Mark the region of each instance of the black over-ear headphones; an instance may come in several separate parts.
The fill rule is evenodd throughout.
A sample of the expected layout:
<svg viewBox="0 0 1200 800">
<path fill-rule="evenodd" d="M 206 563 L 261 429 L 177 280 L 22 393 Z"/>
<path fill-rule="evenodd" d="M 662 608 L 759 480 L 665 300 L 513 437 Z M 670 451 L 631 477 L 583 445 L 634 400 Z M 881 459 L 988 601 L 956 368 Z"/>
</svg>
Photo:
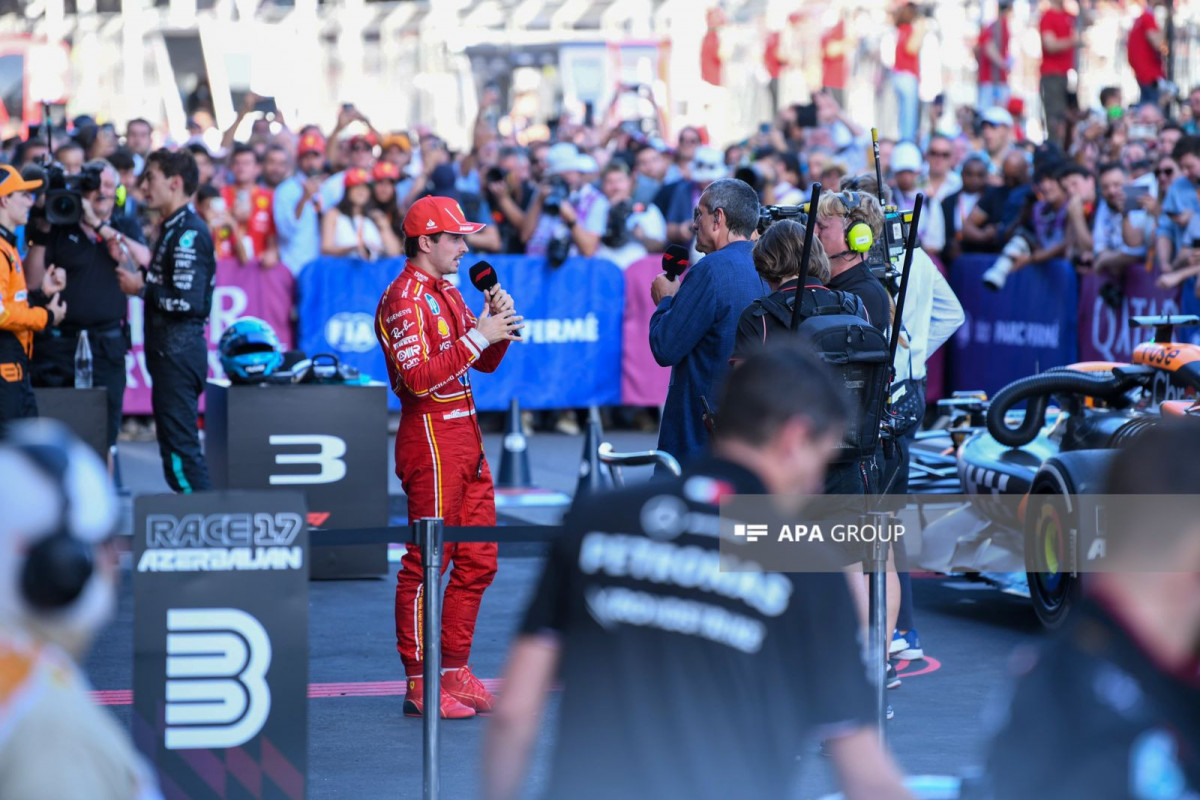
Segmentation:
<svg viewBox="0 0 1200 800">
<path fill-rule="evenodd" d="M 21 594 L 36 610 L 49 611 L 58 610 L 75 601 L 82 593 L 94 570 L 94 557 L 93 546 L 74 537 L 70 531 L 71 501 L 66 485 L 70 442 L 63 436 L 58 442 L 48 443 L 10 442 L 9 444 L 24 455 L 58 488 L 62 501 L 62 512 L 56 529 L 28 549 L 20 580 Z"/>
</svg>

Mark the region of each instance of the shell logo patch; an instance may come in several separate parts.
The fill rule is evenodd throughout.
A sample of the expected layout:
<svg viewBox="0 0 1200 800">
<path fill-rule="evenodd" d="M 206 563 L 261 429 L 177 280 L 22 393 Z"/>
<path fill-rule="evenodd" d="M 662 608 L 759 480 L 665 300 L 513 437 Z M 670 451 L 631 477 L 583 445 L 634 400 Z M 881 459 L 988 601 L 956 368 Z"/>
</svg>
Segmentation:
<svg viewBox="0 0 1200 800">
<path fill-rule="evenodd" d="M 450 333 L 448 326 L 444 318 L 439 318 L 437 326 L 438 333 L 443 337 L 449 337 Z"/>
</svg>

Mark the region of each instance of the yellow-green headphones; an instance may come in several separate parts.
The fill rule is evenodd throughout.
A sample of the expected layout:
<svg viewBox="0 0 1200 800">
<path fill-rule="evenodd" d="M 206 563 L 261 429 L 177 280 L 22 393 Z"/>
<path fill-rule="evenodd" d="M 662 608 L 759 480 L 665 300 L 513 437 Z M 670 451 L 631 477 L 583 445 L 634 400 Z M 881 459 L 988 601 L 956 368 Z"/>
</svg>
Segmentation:
<svg viewBox="0 0 1200 800">
<path fill-rule="evenodd" d="M 874 237 L 870 225 L 863 221 L 859 221 L 850 225 L 845 229 L 844 239 L 848 251 L 861 254 L 869 252 L 874 243 Z M 847 216 L 852 210 L 862 206 L 861 193 L 853 191 L 844 191 L 837 195 L 847 209 Z"/>
</svg>

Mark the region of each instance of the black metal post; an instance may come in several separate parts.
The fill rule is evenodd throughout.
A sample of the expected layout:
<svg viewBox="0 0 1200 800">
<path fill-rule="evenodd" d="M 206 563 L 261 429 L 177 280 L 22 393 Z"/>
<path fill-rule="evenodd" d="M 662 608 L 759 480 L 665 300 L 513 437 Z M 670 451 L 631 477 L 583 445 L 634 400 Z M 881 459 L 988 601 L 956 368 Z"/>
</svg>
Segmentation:
<svg viewBox="0 0 1200 800">
<path fill-rule="evenodd" d="M 870 587 L 869 595 L 868 644 L 867 650 L 870 674 L 875 678 L 877 725 L 881 742 L 886 743 L 887 674 L 888 644 L 886 591 L 886 577 L 888 554 L 888 541 L 881 541 L 882 533 L 871 546 L 868 562 Z M 873 511 L 867 517 L 868 524 L 874 525 L 877 532 L 887 531 L 889 516 L 886 512 Z"/>
<path fill-rule="evenodd" d="M 800 313 L 800 308 L 805 285 L 809 274 L 809 262 L 811 254 L 819 200 L 823 186 L 818 181 L 812 185 L 802 251 L 798 285 L 790 323 L 790 330 L 795 331 L 802 320 Z"/>
<path fill-rule="evenodd" d="M 425 647 L 423 655 L 424 697 L 423 730 L 423 796 L 425 800 L 437 800 L 440 796 L 440 777 L 441 615 L 442 605 L 441 576 L 443 520 L 439 518 L 417 520 L 413 524 L 415 540 L 421 548 L 424 573 L 422 590 L 424 602 L 423 634 Z"/>
</svg>

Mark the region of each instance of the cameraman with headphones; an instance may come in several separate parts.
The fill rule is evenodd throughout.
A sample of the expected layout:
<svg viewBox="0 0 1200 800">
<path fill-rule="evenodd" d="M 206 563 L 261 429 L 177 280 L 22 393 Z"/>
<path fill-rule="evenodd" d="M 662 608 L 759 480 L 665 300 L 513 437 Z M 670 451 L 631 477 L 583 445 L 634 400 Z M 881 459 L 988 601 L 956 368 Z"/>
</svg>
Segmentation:
<svg viewBox="0 0 1200 800">
<path fill-rule="evenodd" d="M 0 796 L 8 800 L 148 800 L 161 797 L 150 769 L 135 751 L 128 734 L 109 711 L 97 707 L 88 694 L 92 690 L 79 664 L 94 637 L 113 614 L 119 577 L 114 550 L 108 545 L 119 518 L 118 503 L 105 467 L 96 454 L 60 424 L 47 420 L 26 420 L 11 424 L 0 446 L 0 506 L 0 634 Z"/>
<path fill-rule="evenodd" d="M 48 328 L 35 339 L 32 369 L 33 385 L 41 387 L 72 387 L 75 381 L 74 359 L 80 333 L 87 331 L 93 361 L 93 385 L 107 389 L 107 446 L 114 446 L 120 428 L 126 382 L 125 355 L 132 343 L 126 318 L 128 303 L 119 274 L 121 270 L 132 272 L 149 263 L 150 251 L 146 246 L 138 219 L 125 215 L 113 216 L 120 179 L 116 169 L 107 160 L 97 159 L 84 164 L 84 175 L 89 178 L 80 197 L 81 215 L 75 224 L 31 227 L 30 248 L 25 262 L 30 280 L 39 280 L 49 266 L 64 270 L 69 284 L 63 294 L 68 310 L 58 327 Z"/>
<path fill-rule="evenodd" d="M 868 265 L 868 258 L 874 244 L 882 238 L 884 217 L 882 209 L 875 197 L 856 189 L 835 194 L 827 193 L 820 197 L 816 219 L 816 237 L 824 247 L 829 259 L 831 276 L 827 287 L 832 290 L 849 292 L 860 297 L 866 307 L 871 323 L 886 333 L 891 324 L 892 306 L 890 298 L 882 282 L 874 276 Z"/>
</svg>

